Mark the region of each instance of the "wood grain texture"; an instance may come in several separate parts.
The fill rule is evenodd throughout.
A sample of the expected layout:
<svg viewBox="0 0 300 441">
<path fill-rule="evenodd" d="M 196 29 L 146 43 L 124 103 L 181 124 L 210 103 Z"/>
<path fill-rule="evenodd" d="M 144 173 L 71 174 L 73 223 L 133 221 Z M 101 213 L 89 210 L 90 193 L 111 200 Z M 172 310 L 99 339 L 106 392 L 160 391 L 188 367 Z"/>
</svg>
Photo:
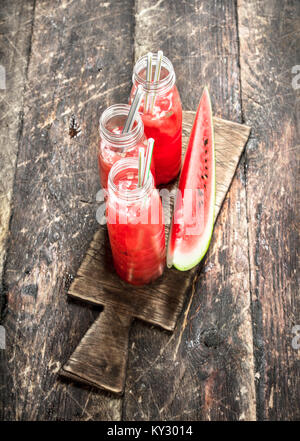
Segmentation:
<svg viewBox="0 0 300 441">
<path fill-rule="evenodd" d="M 119 393 L 123 391 L 125 378 L 124 360 L 127 360 L 127 340 L 123 339 L 123 332 L 119 337 L 120 341 L 115 338 L 105 338 L 112 332 L 117 336 L 120 330 L 118 316 L 113 320 L 101 319 L 101 315 L 106 313 L 107 307 L 109 315 L 112 308 L 126 317 L 128 330 L 124 330 L 124 334 L 128 336 L 131 316 L 159 326 L 167 330 L 174 330 L 178 317 L 181 311 L 188 290 L 197 268 L 187 272 L 181 272 L 174 269 L 165 269 L 164 274 L 154 283 L 140 287 L 133 287 L 120 279 L 114 269 L 106 226 L 102 226 L 93 238 L 86 255 L 69 290 L 69 295 L 82 300 L 97 304 L 104 305 L 104 311 L 84 337 L 73 355 L 61 371 L 62 375 L 72 376 L 111 391 Z M 217 217 L 231 182 L 241 155 L 250 132 L 249 127 L 215 118 L 214 123 L 216 159 L 216 196 L 215 217 Z M 186 149 L 194 118 L 196 112 L 183 112 L 183 155 Z M 169 191 L 175 190 L 177 183 L 169 185 Z M 109 367 L 107 363 L 107 354 L 111 354 Z M 166 223 L 166 232 L 168 237 L 169 225 Z M 123 359 L 119 357 L 120 346 Z M 103 368 L 102 359 L 106 360 Z M 101 340 L 101 344 L 94 343 Z"/>
<path fill-rule="evenodd" d="M 14 175 L 19 142 L 19 136 L 22 129 L 23 117 L 23 97 L 24 87 L 26 80 L 28 64 L 30 56 L 32 27 L 33 26 L 34 4 L 33 0 L 29 2 L 4 0 L 1 2 L 0 15 L 1 32 L 0 47 L 0 65 L 5 71 L 4 77 L 5 89 L 0 89 L 0 129 L 1 133 L 0 142 L 0 250 L 0 278 L 2 274 L 11 210 L 11 200 L 12 196 Z M 1 311 L 1 305 L 4 300 L 1 295 L 0 306 Z"/>
<path fill-rule="evenodd" d="M 1 1 L 0 14 L 0 65 L 4 70 L 4 84 L 0 84 L 6 88 L 0 90 L 0 218 L 0 324 L 2 325 L 3 317 L 5 312 L 7 299 L 5 293 L 5 286 L 2 280 L 3 267 L 5 261 L 8 238 L 9 225 L 11 214 L 11 203 L 16 162 L 23 122 L 23 97 L 31 48 L 31 38 L 33 26 L 34 10 L 34 1 L 25 2 L 19 1 Z M 3 419 L 6 396 L 12 386 L 8 378 L 7 355 L 5 350 L 0 349 L 0 420 Z"/>
<path fill-rule="evenodd" d="M 239 0 L 238 4 L 241 62 L 242 100 L 245 121 L 253 127 L 252 136 L 247 149 L 246 187 L 247 191 L 247 213 L 249 229 L 249 246 L 253 328 L 256 368 L 257 417 L 262 420 L 287 420 L 300 419 L 300 368 L 299 349 L 292 348 L 293 327 L 300 323 L 300 309 L 299 286 L 297 279 L 297 251 L 299 247 L 299 115 L 299 105 L 300 89 L 293 89 L 293 80 L 292 67 L 300 61 L 300 5 L 299 1 L 246 1 Z"/>
<path fill-rule="evenodd" d="M 135 322 L 131 332 L 128 367 L 123 409 L 123 419 L 188 420 L 251 420 L 256 418 L 249 277 L 248 246 L 244 163 L 242 159 L 215 226 L 211 247 L 190 288 L 182 313 L 172 336 Z M 155 3 L 148 0 L 137 0 L 136 5 L 135 46 L 135 59 L 146 52 L 162 49 L 174 64 L 179 91 L 183 102 L 183 108 L 193 110 L 197 108 L 203 86 L 208 85 L 211 94 L 213 111 L 215 115 L 242 123 L 240 94 L 239 57 L 236 1 L 205 0 L 181 1 L 161 0 Z"/>
<path fill-rule="evenodd" d="M 1 378 L 1 418 L 11 420 L 120 420 L 121 400 L 88 387 L 82 388 L 71 382 L 63 382 L 57 375 L 60 365 L 71 355 L 82 335 L 97 317 L 97 311 L 77 303 L 68 304 L 63 290 L 69 286 L 97 226 L 95 215 L 97 204 L 95 197 L 99 184 L 97 165 L 98 119 L 105 107 L 113 103 L 126 101 L 129 93 L 132 67 L 133 29 L 133 3 L 129 1 L 107 1 L 85 0 L 80 2 L 36 0 L 28 78 L 24 96 L 24 112 L 14 189 L 13 208 L 6 264 L 3 276 L 7 306 L 2 323 L 6 328 L 7 342 L 3 364 L 5 371 Z M 76 139 L 69 139 L 69 119 L 74 112 L 82 129 L 82 135 Z M 116 70 L 116 61 L 123 60 L 122 68 Z"/>
<path fill-rule="evenodd" d="M 67 377 L 117 393 L 122 393 L 123 391 L 128 352 L 128 342 L 129 332 L 132 320 L 131 315 L 119 313 L 119 309 L 110 308 L 106 306 L 99 317 L 89 329 L 68 361 L 63 367 L 62 374 Z"/>
<path fill-rule="evenodd" d="M 298 189 L 299 89 L 294 89 L 292 67 L 299 64 L 299 0 L 223 0 L 150 0 L 60 1 L 1 0 L 0 63 L 8 67 L 6 92 L 1 91 L 0 208 L 0 262 L 5 240 L 7 250 L 3 278 L 1 322 L 7 329 L 7 350 L 0 352 L 0 419 L 95 420 L 99 419 L 176 420 L 299 419 L 299 351 L 292 348 L 293 326 L 299 323 L 299 297 L 296 284 L 297 216 Z M 210 86 L 214 115 L 253 126 L 252 134 L 215 226 L 213 241 L 207 257 L 197 272 L 173 334 L 137 321 L 131 327 L 126 387 L 123 400 L 91 388 L 57 379 L 58 367 L 67 360 L 86 331 L 97 318 L 98 310 L 73 301 L 66 303 L 64 289 L 69 287 L 96 229 L 94 195 L 98 185 L 96 161 L 92 158 L 97 140 L 97 121 L 102 110 L 112 103 L 126 101 L 129 93 L 133 60 L 150 50 L 162 49 L 174 64 L 184 108 L 193 110 L 197 107 L 203 85 Z M 70 141 L 68 134 L 69 118 L 74 111 L 84 132 L 80 138 Z M 18 148 L 19 152 L 11 213 L 10 202 L 14 164 Z M 5 235 L 10 217 L 9 241 Z"/>
</svg>

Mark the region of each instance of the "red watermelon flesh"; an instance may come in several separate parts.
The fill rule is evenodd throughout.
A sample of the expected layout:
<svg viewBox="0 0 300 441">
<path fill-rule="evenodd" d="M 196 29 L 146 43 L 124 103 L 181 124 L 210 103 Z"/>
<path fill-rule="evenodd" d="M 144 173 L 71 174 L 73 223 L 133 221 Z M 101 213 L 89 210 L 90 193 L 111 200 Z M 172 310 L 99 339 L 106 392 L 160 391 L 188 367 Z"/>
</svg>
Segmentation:
<svg viewBox="0 0 300 441">
<path fill-rule="evenodd" d="M 208 249 L 212 234 L 214 222 L 215 188 L 215 160 L 214 137 L 211 104 L 209 93 L 206 87 L 203 92 L 195 118 L 184 160 L 179 182 L 168 245 L 168 257 L 167 262 L 169 267 L 173 266 L 182 271 L 189 270 L 201 261 Z"/>
</svg>

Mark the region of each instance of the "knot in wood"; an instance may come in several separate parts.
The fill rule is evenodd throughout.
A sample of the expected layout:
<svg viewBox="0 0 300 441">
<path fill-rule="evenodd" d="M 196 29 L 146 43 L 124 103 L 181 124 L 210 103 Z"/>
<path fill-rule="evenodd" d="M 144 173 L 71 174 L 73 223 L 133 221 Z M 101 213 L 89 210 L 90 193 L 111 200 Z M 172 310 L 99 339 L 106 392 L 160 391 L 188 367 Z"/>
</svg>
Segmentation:
<svg viewBox="0 0 300 441">
<path fill-rule="evenodd" d="M 204 330 L 202 334 L 202 337 L 204 345 L 208 347 L 217 348 L 222 342 L 222 337 L 219 332 L 216 328 L 212 328 L 210 329 Z"/>
</svg>

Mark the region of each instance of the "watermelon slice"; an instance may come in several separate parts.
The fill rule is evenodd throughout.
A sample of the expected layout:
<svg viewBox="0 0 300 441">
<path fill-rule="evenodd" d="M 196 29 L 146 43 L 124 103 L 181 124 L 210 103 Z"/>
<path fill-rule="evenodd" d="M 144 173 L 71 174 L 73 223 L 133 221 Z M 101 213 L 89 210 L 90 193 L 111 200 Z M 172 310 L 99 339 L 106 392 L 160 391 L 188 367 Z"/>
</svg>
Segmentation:
<svg viewBox="0 0 300 441">
<path fill-rule="evenodd" d="M 167 261 L 168 267 L 175 266 L 178 270 L 185 271 L 191 269 L 200 262 L 206 253 L 209 246 L 213 230 L 214 220 L 215 192 L 215 158 L 213 125 L 211 103 L 208 89 L 204 88 L 203 92 L 195 118 L 184 160 L 179 182 L 168 245 L 168 252 Z"/>
</svg>

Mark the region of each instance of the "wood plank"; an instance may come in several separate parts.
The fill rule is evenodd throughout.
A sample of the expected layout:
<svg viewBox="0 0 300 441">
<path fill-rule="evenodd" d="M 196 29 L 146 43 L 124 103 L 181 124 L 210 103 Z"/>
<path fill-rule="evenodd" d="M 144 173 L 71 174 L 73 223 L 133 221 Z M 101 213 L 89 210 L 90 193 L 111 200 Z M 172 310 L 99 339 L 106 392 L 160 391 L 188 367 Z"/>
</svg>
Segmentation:
<svg viewBox="0 0 300 441">
<path fill-rule="evenodd" d="M 101 113 L 108 104 L 126 101 L 129 93 L 132 69 L 133 5 L 132 0 L 99 2 L 95 0 L 86 0 L 79 2 L 38 0 L 36 4 L 30 63 L 28 71 L 28 82 L 24 99 L 24 114 L 14 191 L 14 206 L 11 223 L 10 238 L 4 277 L 7 311 L 3 322 L 7 335 L 5 368 L 0 387 L 5 405 L 2 419 L 19 420 L 119 420 L 121 413 L 121 400 L 88 387 L 83 388 L 71 382 L 63 382 L 57 375 L 60 364 L 72 353 L 78 342 L 97 315 L 97 311 L 77 303 L 68 304 L 64 289 L 69 286 L 97 226 L 95 215 L 97 204 L 95 197 L 99 184 L 96 155 L 98 139 L 98 121 Z M 69 120 L 74 112 L 82 128 L 82 136 L 70 140 L 68 132 Z M 116 63 L 122 60 L 122 69 L 116 69 Z"/>
<path fill-rule="evenodd" d="M 258 418 L 262 420 L 300 420 L 300 406 L 299 393 L 300 387 L 299 350 L 292 347 L 293 327 L 299 324 L 300 310 L 299 289 L 296 277 L 297 265 L 297 249 L 299 249 L 299 211 L 298 207 L 299 173 L 299 101 L 300 91 L 293 88 L 292 67 L 300 61 L 300 42 L 299 29 L 300 5 L 299 1 L 275 1 L 269 2 L 238 0 L 238 11 L 241 59 L 242 98 L 245 121 L 253 126 L 252 137 L 247 149 L 247 168 L 246 179 L 247 201 L 247 214 L 249 222 L 249 245 L 253 326 L 255 353 L 257 407 Z"/>
<path fill-rule="evenodd" d="M 81 382 L 85 382 L 110 391 L 119 394 L 123 392 L 128 352 L 128 340 L 132 317 L 127 314 L 123 314 L 117 309 L 106 306 L 98 318 L 89 329 L 68 361 L 64 366 L 62 371 L 63 375 Z"/>
<path fill-rule="evenodd" d="M 22 128 L 23 97 L 31 46 L 31 39 L 34 9 L 34 1 L 29 1 L 25 3 L 22 0 L 18 1 L 2 0 L 0 10 L 0 25 L 1 29 L 0 48 L 0 120 L 0 244 L 0 325 L 2 323 L 6 308 L 6 302 L 5 289 L 2 282 L 3 267 L 6 254 L 7 238 L 11 213 L 11 203 L 16 162 L 19 145 L 19 139 Z M 0 348 L 0 384 L 6 384 L 7 391 L 0 387 L 0 420 L 3 419 L 6 395 L 11 385 L 8 380 L 7 373 L 7 356 L 6 351 Z"/>
<path fill-rule="evenodd" d="M 128 420 L 150 419 L 155 420 L 232 420 L 255 419 L 255 398 L 249 276 L 244 165 L 242 161 L 216 224 L 212 243 L 205 261 L 196 276 L 174 334 L 170 335 L 135 322 L 130 335 L 129 361 L 123 408 L 123 419 Z M 170 0 L 163 0 L 156 2 L 138 0 L 136 4 L 135 51 L 136 58 L 150 50 L 162 49 L 174 64 L 178 85 L 184 108 L 193 110 L 197 107 L 203 85 L 208 85 L 212 96 L 213 111 L 215 115 L 238 122 L 242 121 L 240 98 L 239 65 L 235 1 L 212 1 L 174 2 Z"/>
<path fill-rule="evenodd" d="M 19 142 L 19 135 L 22 128 L 23 96 L 30 53 L 32 27 L 33 21 L 34 6 L 34 1 L 23 2 L 22 0 L 12 2 L 8 0 L 1 1 L 0 16 L 1 33 L 0 46 L 0 61 L 1 71 L 0 104 L 0 129 L 1 133 L 0 142 L 0 162 L 1 166 L 0 171 L 0 279 L 2 276 L 3 265 L 5 258 L 7 236 L 11 211 L 11 201 L 16 160 Z"/>
</svg>

